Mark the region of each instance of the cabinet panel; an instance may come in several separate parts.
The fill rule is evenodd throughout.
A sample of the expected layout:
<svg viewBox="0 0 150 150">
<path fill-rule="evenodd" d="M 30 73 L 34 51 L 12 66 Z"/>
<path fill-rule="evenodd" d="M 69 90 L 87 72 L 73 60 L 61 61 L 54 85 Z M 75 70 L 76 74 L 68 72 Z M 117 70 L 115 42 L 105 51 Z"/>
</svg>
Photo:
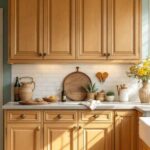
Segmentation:
<svg viewBox="0 0 150 150">
<path fill-rule="evenodd" d="M 7 127 L 7 141 L 6 150 L 42 150 L 42 137 L 41 126 L 37 124 L 8 124 Z"/>
<path fill-rule="evenodd" d="M 116 150 L 137 150 L 137 146 L 138 128 L 137 130 L 138 122 L 136 116 L 136 111 L 118 111 L 116 112 L 115 123 L 115 144 Z"/>
<path fill-rule="evenodd" d="M 140 35 L 141 37 L 141 18 L 140 20 L 141 14 L 141 0 L 109 0 L 108 5 L 108 37 L 109 35 L 108 42 L 108 50 L 111 55 L 109 58 L 110 59 L 139 59 L 140 55 L 141 43 Z"/>
<path fill-rule="evenodd" d="M 33 59 L 31 60 L 37 59 L 41 59 L 41 57 L 39 55 L 43 49 L 42 46 L 42 39 L 43 35 L 42 30 L 42 26 L 41 21 L 42 23 L 42 18 L 43 12 L 42 14 L 43 5 L 43 1 L 41 0 L 9 0 L 9 50 L 10 54 L 9 55 L 10 59 Z"/>
<path fill-rule="evenodd" d="M 20 122 L 28 122 L 26 123 L 33 122 L 41 122 L 42 118 L 41 120 L 42 117 L 40 116 L 42 116 L 40 111 L 24 111 L 20 110 L 22 111 L 14 110 L 16 111 L 12 110 L 14 111 L 7 111 L 7 121 L 10 122 L 14 122 L 12 123 L 17 122 L 15 123 Z"/>
<path fill-rule="evenodd" d="M 114 141 L 113 134 L 113 123 L 105 123 L 93 124 L 87 123 L 83 124 L 80 124 L 81 128 L 79 131 L 79 150 L 114 150 L 114 144 L 113 139 Z"/>
<path fill-rule="evenodd" d="M 107 59 L 101 55 L 106 51 L 106 31 L 107 27 L 106 20 L 106 7 L 107 9 L 106 3 L 108 3 L 104 0 L 78 0 L 78 3 L 77 7 L 78 11 L 77 15 L 78 21 L 77 31 L 78 31 L 77 47 L 79 51 L 78 52 L 78 59 Z"/>
<path fill-rule="evenodd" d="M 150 150 L 150 147 L 145 144 L 140 138 L 139 140 L 139 150 Z"/>
<path fill-rule="evenodd" d="M 46 54 L 45 59 L 75 59 L 75 0 L 45 0 L 44 3 L 44 51 Z"/>
<path fill-rule="evenodd" d="M 90 123 L 95 122 L 99 122 L 99 123 L 103 122 L 107 123 L 105 122 L 112 122 L 113 120 L 113 111 L 93 111 L 95 112 L 87 111 L 80 111 L 79 114 L 79 121 L 82 122 L 90 122 Z"/>
<path fill-rule="evenodd" d="M 52 124 L 45 124 L 44 127 L 44 150 L 60 150 L 58 149 L 63 150 L 77 150 L 77 133 L 75 129 L 76 124 L 71 124 L 71 123 L 69 124 L 67 123 L 59 125 L 61 124 L 54 124 L 50 123 Z"/>
<path fill-rule="evenodd" d="M 45 111 L 44 114 L 44 122 L 76 122 L 77 120 L 77 112 L 75 111 L 60 111 L 62 112 L 58 111 Z"/>
</svg>

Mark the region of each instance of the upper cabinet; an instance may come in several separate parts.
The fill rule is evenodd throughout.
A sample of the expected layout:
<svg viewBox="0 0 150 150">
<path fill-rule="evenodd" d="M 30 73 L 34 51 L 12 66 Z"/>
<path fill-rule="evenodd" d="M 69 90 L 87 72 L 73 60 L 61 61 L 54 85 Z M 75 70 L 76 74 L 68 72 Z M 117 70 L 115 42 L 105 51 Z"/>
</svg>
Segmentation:
<svg viewBox="0 0 150 150">
<path fill-rule="evenodd" d="M 75 59 L 75 0 L 44 0 L 44 53 L 45 59 L 57 60 L 58 59 Z"/>
<path fill-rule="evenodd" d="M 126 60 L 126 59 L 131 60 L 135 60 L 140 58 L 141 40 L 141 0 L 107 0 L 109 1 L 108 6 L 108 54 L 110 54 L 109 59 L 118 60 L 118 59 L 123 60 L 123 59 Z"/>
<path fill-rule="evenodd" d="M 43 14 L 43 10 L 42 4 L 43 6 L 43 1 L 41 0 L 9 0 L 9 58 L 11 62 L 18 60 L 31 60 L 42 59 L 42 55 L 43 45 L 42 43 L 43 39 L 43 27 L 42 22 Z"/>
<path fill-rule="evenodd" d="M 78 0 L 77 11 L 77 19 L 78 17 L 77 24 L 77 34 L 78 32 L 77 39 L 77 53 L 78 59 L 84 59 L 93 60 L 105 59 L 107 58 L 103 55 L 106 53 L 107 41 L 106 43 L 107 25 L 106 19 L 107 11 L 107 1 L 105 0 Z"/>
<path fill-rule="evenodd" d="M 63 61 L 70 62 L 121 62 L 125 63 L 138 61 L 140 59 L 141 41 L 141 0 L 70 0 L 9 0 L 9 63 L 35 63 Z"/>
</svg>

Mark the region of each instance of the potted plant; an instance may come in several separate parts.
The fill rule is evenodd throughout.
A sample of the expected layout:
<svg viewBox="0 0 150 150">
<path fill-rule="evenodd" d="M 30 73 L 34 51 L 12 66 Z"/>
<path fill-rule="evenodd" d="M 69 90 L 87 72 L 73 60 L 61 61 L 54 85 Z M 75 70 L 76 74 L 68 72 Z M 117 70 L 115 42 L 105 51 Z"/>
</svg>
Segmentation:
<svg viewBox="0 0 150 150">
<path fill-rule="evenodd" d="M 87 93 L 87 97 L 88 101 L 90 99 L 95 99 L 95 95 L 97 90 L 99 89 L 96 88 L 96 84 L 94 83 L 93 85 L 92 83 L 90 84 L 86 87 L 84 88 Z"/>
<path fill-rule="evenodd" d="M 150 79 L 150 58 L 148 58 L 144 60 L 137 64 L 133 65 L 130 67 L 130 71 L 128 72 L 127 73 L 128 76 L 131 77 L 135 78 L 142 82 L 142 88 L 140 88 L 139 92 L 139 96 L 142 103 L 150 103 L 150 81 L 149 83 Z"/>
<path fill-rule="evenodd" d="M 114 101 L 115 95 L 115 93 L 111 91 L 110 91 L 106 93 L 106 100 L 111 102 Z"/>
</svg>

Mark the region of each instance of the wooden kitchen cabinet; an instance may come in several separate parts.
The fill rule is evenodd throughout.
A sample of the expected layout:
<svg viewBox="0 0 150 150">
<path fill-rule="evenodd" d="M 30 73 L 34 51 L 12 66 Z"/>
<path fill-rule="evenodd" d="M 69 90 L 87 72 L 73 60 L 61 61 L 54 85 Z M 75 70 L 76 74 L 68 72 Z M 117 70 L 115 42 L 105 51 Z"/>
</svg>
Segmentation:
<svg viewBox="0 0 150 150">
<path fill-rule="evenodd" d="M 60 59 L 62 60 L 75 59 L 75 35 L 75 22 L 76 24 L 75 18 L 76 0 L 44 0 L 44 59 L 49 60 L 55 60 Z"/>
<path fill-rule="evenodd" d="M 125 63 L 136 62 L 140 59 L 141 43 L 141 0 L 67 0 L 9 0 L 9 63 L 39 63 L 62 62 L 120 62 Z"/>
<path fill-rule="evenodd" d="M 25 61 L 26 60 L 31 60 L 33 61 L 42 59 L 43 43 L 43 0 L 9 0 L 9 62 L 14 62 L 18 60 L 23 60 L 24 63 Z"/>
<path fill-rule="evenodd" d="M 112 111 L 110 110 L 97 110 L 93 111 L 83 110 L 79 110 L 75 111 L 71 110 L 6 110 L 4 114 L 5 123 L 4 126 L 5 150 L 52 150 L 59 150 L 57 149 L 66 150 L 120 150 L 138 150 L 138 132 L 137 128 L 138 124 L 137 112 L 133 110 Z"/>
<path fill-rule="evenodd" d="M 6 138 L 7 142 L 5 150 L 41 150 L 43 149 L 42 140 L 42 132 L 41 125 L 39 124 L 27 124 L 23 123 L 19 124 L 15 123 L 12 123 L 7 125 Z"/>
<path fill-rule="evenodd" d="M 87 111 L 81 111 L 79 114 L 79 134 L 78 132 L 79 138 L 79 150 L 114 150 L 114 118 L 113 111 L 93 111 L 95 112 Z"/>
<path fill-rule="evenodd" d="M 114 150 L 114 146 L 113 129 L 113 123 L 97 123 L 99 124 L 93 123 L 84 123 L 79 125 L 79 150 Z"/>
<path fill-rule="evenodd" d="M 140 138 L 139 140 L 139 150 L 150 150 L 150 147 L 145 144 Z"/>
<path fill-rule="evenodd" d="M 137 150 L 138 142 L 138 128 L 137 130 L 138 125 L 137 112 L 135 111 L 116 111 L 115 114 L 115 150 Z"/>
<path fill-rule="evenodd" d="M 61 123 L 61 124 L 57 122 L 58 123 L 54 123 L 46 124 L 44 126 L 44 150 L 77 150 L 77 139 L 78 141 L 77 132 L 77 124 L 69 123 Z"/>
<path fill-rule="evenodd" d="M 107 35 L 107 1 L 105 0 L 78 0 L 77 11 L 77 19 L 78 17 L 77 24 L 77 59 L 88 60 L 98 60 L 105 59 L 107 58 L 103 55 L 106 53 L 107 49 L 107 43 L 106 39 Z"/>
<path fill-rule="evenodd" d="M 110 60 L 122 60 L 126 61 L 133 60 L 137 60 L 140 58 L 141 42 L 141 0 L 108 0 L 108 54 L 110 54 L 111 55 L 107 58 Z"/>
</svg>

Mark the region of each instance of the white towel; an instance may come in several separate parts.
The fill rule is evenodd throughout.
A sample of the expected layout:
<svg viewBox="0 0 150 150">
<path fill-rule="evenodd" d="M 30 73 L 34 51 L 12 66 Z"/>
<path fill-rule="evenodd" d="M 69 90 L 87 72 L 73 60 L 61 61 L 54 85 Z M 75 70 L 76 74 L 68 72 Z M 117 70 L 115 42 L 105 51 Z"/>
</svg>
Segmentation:
<svg viewBox="0 0 150 150">
<path fill-rule="evenodd" d="M 80 105 L 84 105 L 85 106 L 89 109 L 91 110 L 95 110 L 97 106 L 98 103 L 99 105 L 100 101 L 96 101 L 96 100 L 91 99 L 85 102 L 81 102 Z"/>
</svg>

